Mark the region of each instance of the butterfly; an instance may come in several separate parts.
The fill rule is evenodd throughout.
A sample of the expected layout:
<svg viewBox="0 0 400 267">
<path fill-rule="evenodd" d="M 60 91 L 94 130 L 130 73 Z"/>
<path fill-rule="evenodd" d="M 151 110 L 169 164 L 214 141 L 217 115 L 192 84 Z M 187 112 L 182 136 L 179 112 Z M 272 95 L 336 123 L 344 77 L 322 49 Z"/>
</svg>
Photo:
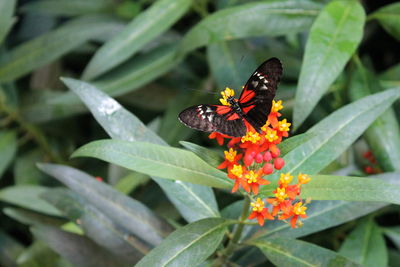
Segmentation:
<svg viewBox="0 0 400 267">
<path fill-rule="evenodd" d="M 216 132 L 233 137 L 245 136 L 247 130 L 253 127 L 257 132 L 261 133 L 261 127 L 265 125 L 270 111 L 277 87 L 283 72 L 282 64 L 278 58 L 271 58 L 261 64 L 250 77 L 243 88 L 239 100 L 233 97 L 233 91 L 228 88 L 222 94 L 224 98 L 220 101 L 225 105 L 215 105 L 203 104 L 189 107 L 181 112 L 178 117 L 182 123 L 191 128 L 207 132 Z"/>
</svg>

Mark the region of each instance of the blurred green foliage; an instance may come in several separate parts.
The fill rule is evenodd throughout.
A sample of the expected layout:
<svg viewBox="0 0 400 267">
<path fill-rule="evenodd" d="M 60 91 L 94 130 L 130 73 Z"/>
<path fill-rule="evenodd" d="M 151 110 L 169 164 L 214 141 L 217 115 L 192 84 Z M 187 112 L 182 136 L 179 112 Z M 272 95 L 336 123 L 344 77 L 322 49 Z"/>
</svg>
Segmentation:
<svg viewBox="0 0 400 267">
<path fill-rule="evenodd" d="M 7 266 L 213 266 L 397 266 L 399 261 L 400 152 L 399 104 L 400 92 L 400 1 L 312 0 L 253 1 L 247 0 L 26 0 L 0 0 L 0 266 Z M 283 116 L 295 124 L 291 136 L 279 146 L 286 164 L 282 172 L 307 173 L 314 179 L 303 189 L 302 196 L 312 198 L 303 227 L 294 229 L 283 222 L 269 221 L 262 227 L 243 221 L 242 195 L 229 193 L 232 184 L 224 172 L 216 169 L 223 156 L 222 151 L 202 133 L 191 130 L 178 122 L 176 114 L 189 105 L 217 102 L 220 90 L 230 86 L 238 92 L 257 65 L 270 57 L 279 57 L 285 72 L 275 98 L 284 100 Z M 273 190 L 269 186 L 261 191 L 262 196 L 270 196 Z M 231 240 L 238 228 L 242 234 L 238 240 Z M 267 178 L 276 184 L 278 173 Z"/>
</svg>

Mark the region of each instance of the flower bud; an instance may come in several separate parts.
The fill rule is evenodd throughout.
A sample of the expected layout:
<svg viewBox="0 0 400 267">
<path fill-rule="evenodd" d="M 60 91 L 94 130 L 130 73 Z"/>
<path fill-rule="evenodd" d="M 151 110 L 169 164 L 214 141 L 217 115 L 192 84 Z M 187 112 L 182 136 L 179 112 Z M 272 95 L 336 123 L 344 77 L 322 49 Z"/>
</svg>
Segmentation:
<svg viewBox="0 0 400 267">
<path fill-rule="evenodd" d="M 280 151 L 277 147 L 276 150 L 272 151 L 271 150 L 271 154 L 272 158 L 276 158 L 280 155 Z"/>
<path fill-rule="evenodd" d="M 260 153 L 258 153 L 255 157 L 255 159 L 256 163 L 260 163 L 263 162 L 263 155 Z"/>
<path fill-rule="evenodd" d="M 273 165 L 270 163 L 266 163 L 263 167 L 263 173 L 267 175 L 271 174 L 274 170 Z"/>
<path fill-rule="evenodd" d="M 272 159 L 272 156 L 270 152 L 268 151 L 264 153 L 264 161 L 268 162 L 269 161 Z"/>
<path fill-rule="evenodd" d="M 274 161 L 274 165 L 275 169 L 279 170 L 282 169 L 285 164 L 284 160 L 281 158 L 276 158 Z"/>
<path fill-rule="evenodd" d="M 254 158 L 255 157 L 251 156 L 251 154 L 247 154 L 247 156 L 246 154 L 243 160 L 246 166 L 250 166 L 253 162 Z"/>
</svg>

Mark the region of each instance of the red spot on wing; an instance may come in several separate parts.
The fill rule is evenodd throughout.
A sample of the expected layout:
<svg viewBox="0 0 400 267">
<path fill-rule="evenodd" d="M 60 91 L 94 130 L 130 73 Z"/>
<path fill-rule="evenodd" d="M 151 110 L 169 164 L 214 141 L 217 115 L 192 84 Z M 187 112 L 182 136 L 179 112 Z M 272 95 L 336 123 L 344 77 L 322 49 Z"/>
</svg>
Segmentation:
<svg viewBox="0 0 400 267">
<path fill-rule="evenodd" d="M 248 89 L 247 86 L 243 89 L 243 94 L 241 96 L 239 100 L 240 103 L 244 103 L 250 101 L 255 95 L 255 91 L 251 90 Z"/>
<path fill-rule="evenodd" d="M 235 113 L 234 114 L 228 117 L 227 120 L 234 120 L 239 119 L 239 115 Z"/>
<path fill-rule="evenodd" d="M 254 105 L 253 105 L 243 108 L 243 112 L 246 114 L 252 109 L 256 106 Z"/>
<path fill-rule="evenodd" d="M 228 106 L 216 105 L 217 108 L 216 111 L 219 115 L 222 115 L 227 113 L 231 111 L 231 108 Z"/>
</svg>

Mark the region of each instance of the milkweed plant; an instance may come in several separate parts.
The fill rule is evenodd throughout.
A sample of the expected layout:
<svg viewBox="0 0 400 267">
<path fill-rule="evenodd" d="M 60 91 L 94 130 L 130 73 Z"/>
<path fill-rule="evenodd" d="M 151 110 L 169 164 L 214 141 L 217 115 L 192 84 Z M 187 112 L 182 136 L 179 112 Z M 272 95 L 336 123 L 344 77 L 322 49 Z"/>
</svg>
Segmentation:
<svg viewBox="0 0 400 267">
<path fill-rule="evenodd" d="M 329 266 L 397 266 L 400 255 L 399 231 L 400 177 L 399 79 L 400 3 L 396 1 L 316 0 L 299 1 L 151 0 L 132 1 L 92 0 L 39 0 L 33 1 L 0 0 L 0 266 Z M 278 87 L 274 75 L 254 69 L 269 58 L 283 70 Z M 181 110 L 187 110 L 184 120 L 177 120 Z M 243 98 L 234 99 L 241 91 L 245 92 Z"/>
</svg>

